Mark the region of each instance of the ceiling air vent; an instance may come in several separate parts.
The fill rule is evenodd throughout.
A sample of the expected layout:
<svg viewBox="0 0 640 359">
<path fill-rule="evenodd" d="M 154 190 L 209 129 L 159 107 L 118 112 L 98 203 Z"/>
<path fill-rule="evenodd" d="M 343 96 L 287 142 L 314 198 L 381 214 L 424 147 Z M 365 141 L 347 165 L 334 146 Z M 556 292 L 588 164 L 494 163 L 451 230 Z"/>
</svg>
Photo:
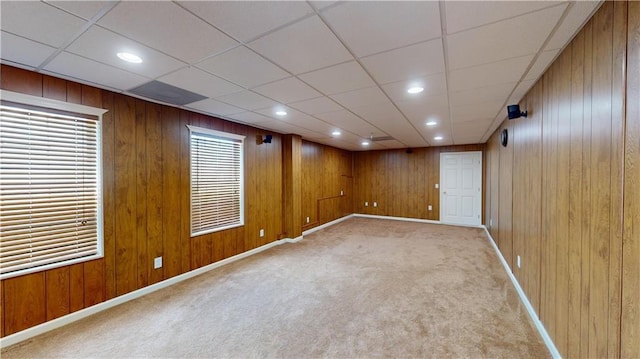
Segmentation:
<svg viewBox="0 0 640 359">
<path fill-rule="evenodd" d="M 371 141 L 374 142 L 381 141 L 385 141 L 394 140 L 394 138 L 390 136 L 375 136 L 371 135 L 370 138 Z"/>
<path fill-rule="evenodd" d="M 154 80 L 127 91 L 133 94 L 166 103 L 176 105 L 183 105 L 202 100 L 207 98 L 207 97 L 158 81 Z"/>
</svg>

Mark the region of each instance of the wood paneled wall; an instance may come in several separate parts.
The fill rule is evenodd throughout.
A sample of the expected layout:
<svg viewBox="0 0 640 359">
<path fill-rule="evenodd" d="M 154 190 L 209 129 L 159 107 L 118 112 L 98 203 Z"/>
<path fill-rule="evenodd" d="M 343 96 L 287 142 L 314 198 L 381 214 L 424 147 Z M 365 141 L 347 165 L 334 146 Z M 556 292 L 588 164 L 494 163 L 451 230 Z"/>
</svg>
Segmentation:
<svg viewBox="0 0 640 359">
<path fill-rule="evenodd" d="M 353 178 L 352 174 L 353 158 L 352 152 L 302 140 L 302 215 L 301 220 L 303 231 L 353 213 Z M 307 224 L 307 217 L 310 218 Z"/>
<path fill-rule="evenodd" d="M 410 154 L 404 149 L 358 152 L 354 153 L 354 213 L 356 213 L 413 218 L 439 220 L 439 190 L 434 187 L 440 180 L 440 152 L 483 151 L 485 145 L 464 145 L 462 146 L 448 146 L 413 149 Z M 432 211 L 428 211 L 428 205 L 432 205 Z M 375 201 L 378 207 L 372 206 Z M 367 201 L 369 206 L 364 206 Z"/>
<path fill-rule="evenodd" d="M 6 90 L 108 109 L 102 124 L 104 226 L 104 259 L 97 260 L 3 280 L 0 284 L 0 335 L 5 336 L 64 315 L 276 240 L 283 231 L 282 210 L 283 188 L 281 135 L 275 134 L 271 144 L 258 144 L 257 136 L 262 134 L 258 129 L 140 100 L 87 86 L 3 65 L 0 70 L 0 87 Z M 188 124 L 245 135 L 245 226 L 190 239 L 189 139 Z M 163 268 L 153 270 L 153 258 L 163 256 Z M 258 236 L 260 228 L 265 229 L 265 237 Z"/>
<path fill-rule="evenodd" d="M 639 7 L 637 2 L 606 2 L 560 55 L 519 104 L 529 111 L 529 117 L 505 122 L 491 137 L 487 145 L 487 198 L 485 211 L 492 235 L 561 354 L 567 358 L 640 357 L 640 309 L 640 237 L 638 233 L 640 213 L 638 184 L 640 160 L 639 77 Z M 499 145 L 499 134 L 504 127 L 510 131 L 510 142 L 507 149 Z M 514 265 L 519 255 L 522 267 Z"/>
</svg>

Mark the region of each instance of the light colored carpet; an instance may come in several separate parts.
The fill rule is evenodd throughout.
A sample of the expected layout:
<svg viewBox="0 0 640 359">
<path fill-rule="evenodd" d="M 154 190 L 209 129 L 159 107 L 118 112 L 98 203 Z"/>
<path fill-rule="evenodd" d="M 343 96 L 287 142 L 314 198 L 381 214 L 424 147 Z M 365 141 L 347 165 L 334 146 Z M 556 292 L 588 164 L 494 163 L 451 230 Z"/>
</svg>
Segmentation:
<svg viewBox="0 0 640 359">
<path fill-rule="evenodd" d="M 113 358 L 118 357 L 329 358 L 415 357 L 496 358 L 534 358 L 550 356 L 529 318 L 484 232 L 480 229 L 363 218 L 353 218 L 307 236 L 300 242 L 277 247 L 111 309 L 2 351 L 2 359 L 25 357 L 48 357 Z"/>
</svg>

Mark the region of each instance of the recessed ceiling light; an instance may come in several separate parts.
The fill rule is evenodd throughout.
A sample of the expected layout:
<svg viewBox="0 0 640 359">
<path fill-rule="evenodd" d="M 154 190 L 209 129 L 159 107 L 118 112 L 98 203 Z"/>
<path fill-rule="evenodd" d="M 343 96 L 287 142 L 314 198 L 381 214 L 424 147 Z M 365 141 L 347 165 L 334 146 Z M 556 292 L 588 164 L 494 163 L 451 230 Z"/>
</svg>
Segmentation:
<svg viewBox="0 0 640 359">
<path fill-rule="evenodd" d="M 419 93 L 423 91 L 425 89 L 422 87 L 414 86 L 416 87 L 412 87 L 407 90 L 408 93 L 413 94 Z"/>
<path fill-rule="evenodd" d="M 132 63 L 141 63 L 144 61 L 140 57 L 134 54 L 126 52 L 118 52 L 117 55 L 121 60 Z"/>
<path fill-rule="evenodd" d="M 437 122 L 435 121 L 428 121 L 427 123 L 426 121 L 426 126 L 433 126 L 437 125 Z"/>
<path fill-rule="evenodd" d="M 332 132 L 332 135 L 335 136 L 339 136 L 341 135 L 341 131 L 337 130 L 336 130 Z"/>
<path fill-rule="evenodd" d="M 274 113 L 279 116 L 283 116 L 287 115 L 287 112 L 283 110 L 279 110 Z"/>
<path fill-rule="evenodd" d="M 436 136 L 435 135 L 434 140 L 439 141 L 443 139 L 443 137 L 441 136 Z"/>
<path fill-rule="evenodd" d="M 368 146 L 370 144 L 369 141 L 365 141 L 367 140 L 361 142 L 363 143 L 360 143 L 364 146 Z"/>
</svg>

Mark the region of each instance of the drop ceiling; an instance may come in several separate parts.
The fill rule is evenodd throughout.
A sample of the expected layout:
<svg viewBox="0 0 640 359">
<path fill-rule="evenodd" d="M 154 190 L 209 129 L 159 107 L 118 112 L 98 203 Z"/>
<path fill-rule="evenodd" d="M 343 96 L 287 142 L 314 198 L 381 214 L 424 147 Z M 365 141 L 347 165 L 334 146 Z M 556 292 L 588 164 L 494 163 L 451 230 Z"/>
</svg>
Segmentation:
<svg viewBox="0 0 640 359">
<path fill-rule="evenodd" d="M 156 81 L 200 95 L 202 99 L 178 107 L 281 133 L 296 133 L 309 140 L 351 150 L 420 147 L 484 142 L 506 117 L 506 104 L 517 103 L 598 7 L 601 1 L 312 1 L 38 1 L 5 1 L 0 1 L 1 59 L 3 63 L 131 95 L 135 88 Z M 123 62 L 115 55 L 123 50 L 140 56 L 144 62 L 137 64 Z M 362 146 L 362 140 L 388 136 L 394 138 Z M 414 85 L 425 89 L 412 95 L 406 90 Z M 284 109 L 286 116 L 275 115 Z"/>
</svg>

